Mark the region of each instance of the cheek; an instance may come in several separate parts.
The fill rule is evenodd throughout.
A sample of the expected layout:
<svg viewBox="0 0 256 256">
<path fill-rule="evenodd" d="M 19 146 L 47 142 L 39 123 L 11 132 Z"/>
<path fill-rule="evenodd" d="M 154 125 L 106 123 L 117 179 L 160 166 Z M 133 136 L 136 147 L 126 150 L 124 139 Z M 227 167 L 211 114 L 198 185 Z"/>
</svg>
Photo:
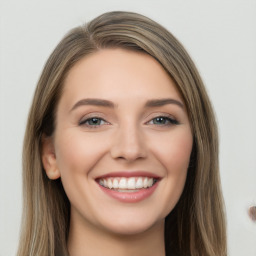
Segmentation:
<svg viewBox="0 0 256 256">
<path fill-rule="evenodd" d="M 86 136 L 80 133 L 76 133 L 71 131 L 69 132 L 63 132 L 61 137 L 56 139 L 56 152 L 57 164 L 63 178 L 67 176 L 74 176 L 77 174 L 89 174 L 90 171 L 97 162 L 103 156 L 105 152 L 104 145 L 101 140 L 98 140 L 94 137 Z"/>
<path fill-rule="evenodd" d="M 162 180 L 163 184 L 163 191 L 162 195 L 166 195 L 161 199 L 163 199 L 164 209 L 163 215 L 164 217 L 171 212 L 177 203 L 182 193 L 185 183 L 187 175 L 187 170 L 189 165 L 192 148 L 193 141 L 192 136 L 190 132 L 186 133 L 176 134 L 168 139 L 163 140 L 161 146 L 155 147 L 155 156 L 157 156 L 158 161 L 164 166 L 166 178 Z"/>
<path fill-rule="evenodd" d="M 162 143 L 155 147 L 156 153 L 159 159 L 164 165 L 170 174 L 175 174 L 179 175 L 183 170 L 187 170 L 189 164 L 193 141 L 192 135 L 189 129 L 187 132 L 186 130 L 182 132 L 178 132 L 174 134 L 173 135 L 162 139 Z"/>
<path fill-rule="evenodd" d="M 90 174 L 94 167 L 105 154 L 106 150 L 101 138 L 96 139 L 95 137 L 89 136 L 84 134 L 80 132 L 75 132 L 71 130 L 60 133 L 59 137 L 55 140 L 57 164 L 61 174 L 61 179 L 64 189 L 69 200 L 72 206 L 76 209 L 80 209 L 81 205 L 81 202 L 84 202 L 84 206 L 92 204 L 91 199 L 92 195 L 88 196 L 87 191 L 93 191 L 93 188 Z M 88 217 L 91 212 L 87 212 Z"/>
</svg>

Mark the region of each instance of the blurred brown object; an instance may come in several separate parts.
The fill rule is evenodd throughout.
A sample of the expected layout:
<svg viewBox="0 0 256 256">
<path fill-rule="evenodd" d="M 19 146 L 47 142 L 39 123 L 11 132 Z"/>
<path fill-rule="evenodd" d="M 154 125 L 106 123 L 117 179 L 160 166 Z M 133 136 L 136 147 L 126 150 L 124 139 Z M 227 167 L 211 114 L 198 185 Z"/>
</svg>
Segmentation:
<svg viewBox="0 0 256 256">
<path fill-rule="evenodd" d="M 250 217 L 252 221 L 256 221 L 256 206 L 251 206 L 253 207 L 250 207 L 248 212 Z"/>
</svg>

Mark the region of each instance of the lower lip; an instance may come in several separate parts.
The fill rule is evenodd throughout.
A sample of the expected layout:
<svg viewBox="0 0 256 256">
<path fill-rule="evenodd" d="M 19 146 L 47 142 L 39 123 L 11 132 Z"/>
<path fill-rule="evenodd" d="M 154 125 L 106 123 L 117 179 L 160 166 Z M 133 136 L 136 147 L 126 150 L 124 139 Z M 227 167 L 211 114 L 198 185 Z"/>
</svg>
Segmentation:
<svg viewBox="0 0 256 256">
<path fill-rule="evenodd" d="M 135 192 L 118 192 L 118 191 L 106 188 L 100 185 L 99 186 L 102 190 L 105 193 L 111 197 L 118 200 L 122 202 L 131 203 L 135 203 L 143 200 L 151 196 L 157 187 L 159 182 L 156 182 L 152 187 L 144 189 L 140 189 L 139 191 Z"/>
</svg>

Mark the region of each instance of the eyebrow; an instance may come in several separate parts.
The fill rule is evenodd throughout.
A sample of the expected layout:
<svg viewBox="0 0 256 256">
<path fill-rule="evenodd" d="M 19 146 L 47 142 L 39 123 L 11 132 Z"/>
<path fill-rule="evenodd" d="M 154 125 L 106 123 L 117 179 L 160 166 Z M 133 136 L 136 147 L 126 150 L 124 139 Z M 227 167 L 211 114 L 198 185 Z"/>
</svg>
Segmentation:
<svg viewBox="0 0 256 256">
<path fill-rule="evenodd" d="M 72 107 L 71 111 L 72 111 L 78 107 L 80 106 L 87 105 L 101 106 L 105 107 L 109 107 L 114 108 L 115 106 L 116 105 L 112 102 L 107 100 L 101 99 L 93 99 L 95 98 L 91 99 L 89 98 L 87 99 L 83 99 L 79 101 Z"/>
<path fill-rule="evenodd" d="M 165 98 L 167 99 L 157 99 L 149 100 L 147 101 L 145 106 L 148 107 L 154 107 L 163 106 L 169 104 L 173 104 L 177 105 L 182 108 L 184 108 L 184 104 L 180 101 L 170 98 Z"/>
<path fill-rule="evenodd" d="M 83 99 L 79 101 L 72 107 L 70 111 L 72 111 L 77 108 L 81 106 L 87 105 L 91 105 L 98 106 L 114 108 L 116 106 L 113 102 L 106 100 L 102 99 L 90 98 L 86 98 L 88 99 Z M 168 98 L 164 99 L 158 99 L 148 100 L 145 105 L 147 107 L 156 107 L 163 106 L 169 104 L 174 104 L 182 108 L 184 108 L 184 106 L 182 102 L 174 99 Z"/>
</svg>

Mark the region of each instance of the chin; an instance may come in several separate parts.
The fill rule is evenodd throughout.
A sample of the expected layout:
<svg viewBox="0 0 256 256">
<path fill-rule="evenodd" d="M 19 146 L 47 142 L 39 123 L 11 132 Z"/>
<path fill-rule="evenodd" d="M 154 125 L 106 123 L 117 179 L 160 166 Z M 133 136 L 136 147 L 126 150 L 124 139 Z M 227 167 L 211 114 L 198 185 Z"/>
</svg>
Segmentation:
<svg viewBox="0 0 256 256">
<path fill-rule="evenodd" d="M 164 224 L 165 218 L 157 219 L 148 216 L 141 217 L 143 218 L 135 217 L 130 218 L 128 217 L 124 217 L 116 218 L 115 221 L 111 221 L 107 223 L 105 222 L 104 224 L 102 223 L 107 231 L 114 234 L 119 235 L 124 235 L 122 236 L 129 235 L 136 235 L 140 234 L 157 227 L 158 226 L 164 226 Z"/>
</svg>

